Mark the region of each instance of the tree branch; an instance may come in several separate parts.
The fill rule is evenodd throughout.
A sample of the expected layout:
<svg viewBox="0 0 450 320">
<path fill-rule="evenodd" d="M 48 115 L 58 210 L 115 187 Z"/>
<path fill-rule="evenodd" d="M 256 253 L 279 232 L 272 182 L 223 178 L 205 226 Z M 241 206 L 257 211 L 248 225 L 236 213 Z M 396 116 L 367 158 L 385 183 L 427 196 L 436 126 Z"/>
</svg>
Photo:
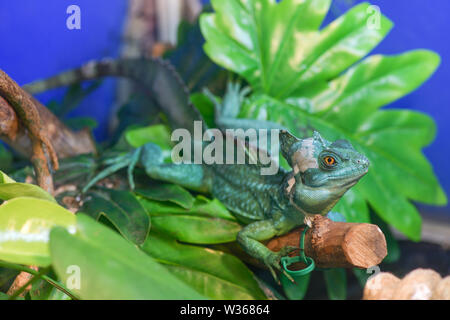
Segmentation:
<svg viewBox="0 0 450 320">
<path fill-rule="evenodd" d="M 306 232 L 305 239 L 305 252 L 306 256 L 313 258 L 317 266 L 321 268 L 368 268 L 377 265 L 384 259 L 387 254 L 387 245 L 384 235 L 377 225 L 362 223 L 354 223 L 334 222 L 327 218 L 317 215 L 314 218 L 311 228 Z M 286 246 L 299 246 L 299 241 L 303 228 L 299 228 L 285 235 L 271 240 L 267 243 L 267 247 L 273 251 L 277 251 Z M 295 265 L 290 267 L 295 270 Z"/>
<path fill-rule="evenodd" d="M 6 74 L 0 70 L 0 138 L 18 152 L 30 158 L 34 167 L 38 185 L 51 193 L 53 189 L 52 177 L 50 171 L 50 163 L 54 169 L 58 169 L 58 158 L 64 158 L 87 153 L 95 153 L 95 144 L 88 130 L 74 132 L 65 126 L 54 114 L 25 91 Z M 46 156 L 46 151 L 49 156 L 50 162 Z"/>
</svg>

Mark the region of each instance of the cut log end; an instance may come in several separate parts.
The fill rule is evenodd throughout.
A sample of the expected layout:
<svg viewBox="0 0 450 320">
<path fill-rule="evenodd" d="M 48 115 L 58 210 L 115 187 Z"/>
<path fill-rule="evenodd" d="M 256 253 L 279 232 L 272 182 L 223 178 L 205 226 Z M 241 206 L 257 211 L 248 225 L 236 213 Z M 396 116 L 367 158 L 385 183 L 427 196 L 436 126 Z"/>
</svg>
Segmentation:
<svg viewBox="0 0 450 320">
<path fill-rule="evenodd" d="M 363 223 L 365 224 L 356 224 L 352 227 L 350 229 L 345 236 L 343 244 L 343 250 L 347 258 L 349 263 L 356 267 L 363 268 L 368 268 L 379 264 L 387 254 L 387 244 L 384 235 L 378 226 L 371 224 Z"/>
</svg>

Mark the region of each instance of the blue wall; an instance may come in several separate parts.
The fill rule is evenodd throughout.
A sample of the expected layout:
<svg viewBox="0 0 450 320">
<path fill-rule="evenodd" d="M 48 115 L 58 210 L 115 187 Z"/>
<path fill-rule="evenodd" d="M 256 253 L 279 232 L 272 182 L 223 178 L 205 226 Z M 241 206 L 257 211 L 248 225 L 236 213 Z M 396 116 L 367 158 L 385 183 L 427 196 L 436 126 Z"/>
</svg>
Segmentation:
<svg viewBox="0 0 450 320">
<path fill-rule="evenodd" d="M 114 57 L 118 55 L 123 23 L 127 10 L 127 0 L 38 0 L 16 0 L 12 1 L 0 0 L 0 67 L 21 85 L 37 79 L 47 77 L 64 70 L 78 66 L 92 59 L 99 59 L 105 57 Z M 114 99 L 114 80 L 107 80 L 99 91 L 92 95 L 75 111 L 74 115 L 91 116 L 97 119 L 99 126 L 95 131 L 96 137 L 103 138 L 107 133 L 107 122 L 110 107 Z M 70 16 L 65 12 L 70 4 L 77 4 L 81 9 L 81 30 L 69 30 L 66 26 L 66 19 Z M 64 90 L 57 90 L 37 97 L 45 103 L 54 98 L 61 98 Z"/>
<path fill-rule="evenodd" d="M 117 56 L 123 24 L 127 8 L 127 0 L 110 1 L 106 0 L 47 0 L 43 1 L 29 0 L 19 0 L 11 1 L 1 0 L 0 5 L 0 67 L 8 73 L 21 84 L 40 78 L 49 76 L 63 70 L 77 66 L 91 59 L 96 59 L 108 56 Z M 436 141 L 424 151 L 434 166 L 435 170 L 447 193 L 450 194 L 450 167 L 446 159 L 450 159 L 450 145 L 447 140 L 450 135 L 450 90 L 447 83 L 450 78 L 450 44 L 449 39 L 450 25 L 448 17 L 450 10 L 450 1 L 446 0 L 372 0 L 371 3 L 378 5 L 383 13 L 395 22 L 395 27 L 384 41 L 375 49 L 374 53 L 394 54 L 417 48 L 425 48 L 433 50 L 440 54 L 442 61 L 441 66 L 431 79 L 418 90 L 391 105 L 397 108 L 408 108 L 425 112 L 436 119 L 438 126 L 438 135 Z M 107 133 L 107 121 L 114 98 L 114 81 L 108 79 L 99 91 L 89 97 L 73 114 L 95 117 L 100 125 L 94 132 L 98 138 L 104 138 Z M 82 30 L 69 31 L 66 27 L 66 8 L 73 3 L 79 5 L 82 10 Z M 337 14 L 341 14 L 351 6 L 362 1 L 336 0 L 326 22 L 333 20 Z M 47 102 L 52 98 L 61 96 L 62 90 L 56 91 L 39 96 L 40 101 Z"/>
</svg>

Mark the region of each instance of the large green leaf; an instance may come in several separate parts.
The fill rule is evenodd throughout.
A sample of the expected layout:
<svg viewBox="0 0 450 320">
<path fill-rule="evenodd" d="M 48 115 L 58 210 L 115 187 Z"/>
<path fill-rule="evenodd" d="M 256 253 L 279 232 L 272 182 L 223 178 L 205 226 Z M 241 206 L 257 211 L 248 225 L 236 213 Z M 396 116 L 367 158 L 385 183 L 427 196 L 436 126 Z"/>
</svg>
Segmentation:
<svg viewBox="0 0 450 320">
<path fill-rule="evenodd" d="M 381 15 L 379 28 L 368 27 L 368 3 L 363 3 L 355 7 L 319 32 L 318 30 L 329 8 L 331 0 L 298 1 L 294 0 L 284 0 L 278 3 L 273 0 L 230 0 L 226 1 L 211 0 L 216 13 L 212 14 L 204 14 L 201 18 L 201 28 L 206 39 L 205 50 L 211 59 L 220 65 L 241 75 L 249 81 L 254 88 L 276 97 L 289 97 L 302 86 L 315 81 L 327 80 L 336 76 L 370 52 L 384 37 L 393 25 L 387 18 Z"/>
<path fill-rule="evenodd" d="M 153 143 L 158 145 L 163 149 L 170 147 L 172 144 L 170 137 L 170 131 L 168 127 L 164 125 L 160 124 L 161 125 L 155 125 L 138 128 L 133 128 L 126 131 L 125 136 L 128 143 L 135 148 L 140 147 L 148 143 Z"/>
<path fill-rule="evenodd" d="M 207 297 L 214 299 L 266 299 L 264 295 L 250 270 L 240 260 L 233 256 L 223 252 L 197 246 L 187 245 L 179 243 L 175 239 L 158 234 L 152 233 L 149 238 L 141 248 L 159 261 L 170 265 L 169 270 Z"/>
<path fill-rule="evenodd" d="M 69 277 L 75 275 L 67 270 L 80 270 L 80 288 L 72 290 L 83 299 L 203 299 L 204 297 L 176 277 L 165 268 L 135 246 L 121 237 L 116 233 L 85 215 L 81 214 L 77 216 L 76 234 L 72 234 L 61 228 L 54 228 L 50 235 L 50 249 L 52 260 L 52 265 L 61 280 L 66 283 Z"/>
<path fill-rule="evenodd" d="M 13 183 L 16 182 L 2 171 L 0 171 L 0 184 L 11 183 Z"/>
<path fill-rule="evenodd" d="M 54 198 L 47 192 L 38 186 L 32 184 L 20 183 L 16 182 L 0 170 L 0 200 L 8 200 L 19 197 L 31 197 L 56 202 Z"/>
<path fill-rule="evenodd" d="M 331 300 L 345 300 L 347 295 L 347 285 L 346 280 L 347 278 L 345 269 L 339 268 L 330 269 L 324 270 L 324 276 L 328 295 Z"/>
<path fill-rule="evenodd" d="M 208 217 L 213 217 L 235 221 L 235 217 L 231 214 L 221 202 L 215 198 L 211 200 L 198 194 L 191 208 L 187 209 L 171 203 L 152 200 L 147 198 L 139 198 L 142 205 L 151 216 L 170 215 L 194 215 Z"/>
<path fill-rule="evenodd" d="M 240 231 L 241 227 L 238 223 L 220 218 L 210 218 L 198 216 L 182 215 L 166 215 L 162 216 L 152 216 L 152 225 L 154 229 L 171 236 L 182 242 L 197 244 L 214 244 L 232 242 L 236 240 L 237 233 Z"/>
<path fill-rule="evenodd" d="M 150 217 L 137 199 L 131 192 L 107 189 L 101 191 L 89 192 L 86 196 L 83 205 L 80 209 L 80 212 L 83 212 L 98 220 L 101 216 L 105 216 L 117 229 L 125 238 L 139 245 L 144 243 L 150 230 L 151 224 Z"/>
<path fill-rule="evenodd" d="M 9 183 L 5 184 L 0 184 L 0 200 L 8 200 L 19 197 L 31 197 L 45 200 L 53 202 L 57 201 L 47 192 L 39 187 L 35 185 L 23 183 Z"/>
<path fill-rule="evenodd" d="M 191 209 L 194 204 L 195 199 L 189 192 L 182 187 L 178 185 L 172 184 L 159 184 L 143 189 L 138 189 L 134 192 L 147 199 L 162 201 L 167 201 L 172 202 L 186 209 Z"/>
<path fill-rule="evenodd" d="M 0 206 L 0 260 L 21 264 L 41 266 L 47 266 L 51 263 L 48 248 L 48 242 L 50 230 L 53 226 L 74 227 L 75 223 L 75 216 L 71 212 L 52 202 L 39 199 L 22 197 L 8 201 Z"/>
</svg>

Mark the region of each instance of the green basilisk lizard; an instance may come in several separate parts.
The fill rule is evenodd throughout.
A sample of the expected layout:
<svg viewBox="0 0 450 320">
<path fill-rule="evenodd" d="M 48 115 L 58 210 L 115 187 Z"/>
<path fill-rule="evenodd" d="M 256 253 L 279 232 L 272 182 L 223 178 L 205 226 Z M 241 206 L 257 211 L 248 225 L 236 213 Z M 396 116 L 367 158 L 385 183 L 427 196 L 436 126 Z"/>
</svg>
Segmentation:
<svg viewBox="0 0 450 320">
<path fill-rule="evenodd" d="M 197 192 L 208 193 L 217 198 L 242 221 L 248 224 L 237 234 L 237 241 L 249 255 L 261 260 L 269 269 L 276 280 L 275 270 L 280 270 L 280 259 L 294 249 L 290 247 L 274 253 L 260 242 L 286 233 L 295 227 L 308 223 L 313 215 L 326 215 L 350 187 L 356 184 L 368 171 L 369 161 L 365 156 L 357 152 L 347 140 L 340 140 L 332 142 L 326 140 L 316 131 L 312 137 L 299 139 L 277 125 L 272 123 L 236 118 L 241 102 L 247 91 L 231 85 L 222 103 L 216 101 L 216 124 L 220 129 L 233 128 L 264 128 L 269 129 L 280 128 L 281 153 L 293 170 L 288 172 L 281 168 L 273 175 L 261 175 L 260 164 L 185 164 L 163 163 L 161 149 L 154 144 L 148 144 L 115 161 L 109 161 L 111 166 L 99 174 L 85 189 L 113 172 L 127 166 L 130 178 L 136 164 L 143 165 L 147 174 L 152 178 L 178 184 Z M 107 60 L 89 63 L 79 69 L 66 72 L 46 80 L 33 83 L 24 88 L 34 93 L 60 86 L 69 85 L 79 81 L 108 76 L 120 76 L 133 80 L 155 99 L 167 117 L 172 129 L 184 128 L 192 132 L 195 121 L 202 121 L 202 116 L 190 102 L 189 93 L 181 78 L 169 63 L 161 60 L 139 59 Z"/>
</svg>

